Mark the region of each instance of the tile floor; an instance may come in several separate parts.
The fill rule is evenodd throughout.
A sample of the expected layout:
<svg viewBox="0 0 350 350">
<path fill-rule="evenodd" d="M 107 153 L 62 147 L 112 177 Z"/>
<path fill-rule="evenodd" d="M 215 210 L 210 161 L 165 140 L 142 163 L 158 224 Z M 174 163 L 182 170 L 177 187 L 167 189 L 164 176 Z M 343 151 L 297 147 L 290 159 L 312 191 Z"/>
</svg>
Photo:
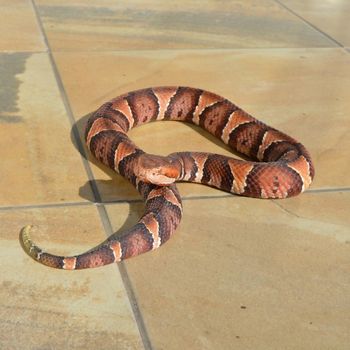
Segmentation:
<svg viewBox="0 0 350 350">
<path fill-rule="evenodd" d="M 253 0 L 221 1 L 166 1 L 0 0 L 0 175 L 0 257 L 2 265 L 0 276 L 0 349 L 144 349 L 148 350 L 199 349 L 350 349 L 350 179 L 349 175 L 350 123 L 350 7 L 348 1 Z M 186 85 L 202 87 L 228 97 L 257 117 L 299 139 L 309 148 L 316 165 L 316 179 L 311 189 L 299 197 L 277 201 L 266 201 L 237 197 L 204 186 L 178 184 L 184 200 L 184 218 L 175 236 L 159 250 L 115 265 L 79 272 L 57 271 L 35 263 L 23 251 L 18 242 L 19 228 L 28 223 L 36 224 L 34 238 L 41 245 L 57 253 L 71 254 L 87 250 L 115 231 L 130 227 L 142 212 L 143 205 L 135 189 L 120 177 L 90 159 L 82 157 L 79 139 L 88 115 L 107 99 L 130 90 L 155 85 Z M 200 150 L 230 154 L 224 146 L 196 128 L 173 122 L 146 125 L 130 132 L 132 139 L 147 151 L 164 154 L 180 150 Z"/>
</svg>

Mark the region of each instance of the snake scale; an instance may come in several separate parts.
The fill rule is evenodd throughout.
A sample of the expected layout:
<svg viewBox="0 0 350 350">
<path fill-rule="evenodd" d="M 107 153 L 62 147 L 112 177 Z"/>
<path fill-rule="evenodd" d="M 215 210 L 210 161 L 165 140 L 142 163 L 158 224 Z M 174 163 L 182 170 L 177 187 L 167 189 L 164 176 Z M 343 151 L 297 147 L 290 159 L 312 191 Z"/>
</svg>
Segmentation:
<svg viewBox="0 0 350 350">
<path fill-rule="evenodd" d="M 73 256 L 57 256 L 44 251 L 33 243 L 29 235 L 31 226 L 27 226 L 22 229 L 20 236 L 25 251 L 38 262 L 51 267 L 70 270 L 90 268 L 101 266 L 126 259 L 157 248 L 166 242 L 174 232 L 179 224 L 182 216 L 182 202 L 174 181 L 185 181 L 205 184 L 239 195 L 258 198 L 284 198 L 297 195 L 308 188 L 314 176 L 314 167 L 309 154 L 303 145 L 287 135 L 259 121 L 225 98 L 205 90 L 187 87 L 154 87 L 126 93 L 104 104 L 90 116 L 86 127 L 85 138 L 88 149 L 100 161 L 123 176 L 134 185 L 145 201 L 145 212 L 134 226 L 122 234 L 113 234 L 104 242 L 87 252 Z M 249 157 L 251 161 L 239 160 L 221 155 L 199 152 L 185 152 L 173 153 L 166 157 L 148 154 L 134 144 L 126 134 L 131 128 L 156 120 L 172 120 L 192 123 L 201 127 L 220 139 L 234 150 Z"/>
</svg>

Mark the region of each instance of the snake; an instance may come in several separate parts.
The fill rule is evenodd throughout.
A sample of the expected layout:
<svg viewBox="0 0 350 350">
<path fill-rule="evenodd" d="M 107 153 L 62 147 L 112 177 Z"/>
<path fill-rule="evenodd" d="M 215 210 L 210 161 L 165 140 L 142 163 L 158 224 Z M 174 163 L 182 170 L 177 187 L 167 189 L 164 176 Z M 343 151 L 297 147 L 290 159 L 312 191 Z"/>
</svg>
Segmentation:
<svg viewBox="0 0 350 350">
<path fill-rule="evenodd" d="M 96 159 L 121 175 L 133 185 L 144 199 L 145 209 L 143 214 L 134 226 L 122 233 L 115 233 L 95 247 L 81 254 L 70 256 L 55 255 L 43 250 L 33 242 L 30 236 L 32 225 L 25 226 L 20 233 L 20 240 L 26 253 L 36 261 L 53 268 L 70 270 L 74 270 L 98 267 L 117 262 L 156 249 L 169 240 L 179 225 L 183 213 L 182 202 L 176 183 L 184 181 L 203 184 L 234 194 L 253 198 L 274 199 L 292 197 L 306 190 L 310 185 L 314 177 L 314 166 L 309 153 L 304 146 L 293 138 L 263 123 L 224 97 L 204 89 L 180 86 L 163 86 L 142 89 L 125 93 L 105 103 L 90 115 L 86 125 L 85 138 L 87 148 Z M 191 123 L 200 127 L 221 140 L 233 150 L 245 158 L 239 159 L 211 153 L 183 151 L 164 156 L 146 153 L 127 136 L 128 130 L 146 123 L 161 120 L 167 120 Z M 210 211 L 202 215 L 211 215 Z"/>
</svg>

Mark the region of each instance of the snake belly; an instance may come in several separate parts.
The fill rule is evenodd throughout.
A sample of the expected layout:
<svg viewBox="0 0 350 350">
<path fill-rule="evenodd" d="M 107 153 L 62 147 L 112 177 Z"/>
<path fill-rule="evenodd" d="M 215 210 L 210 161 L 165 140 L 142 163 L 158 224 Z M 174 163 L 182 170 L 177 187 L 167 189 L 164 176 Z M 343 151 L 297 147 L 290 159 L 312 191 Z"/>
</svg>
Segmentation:
<svg viewBox="0 0 350 350">
<path fill-rule="evenodd" d="M 236 159 L 220 155 L 201 152 L 180 152 L 169 155 L 169 159 L 179 165 L 180 171 L 177 181 L 186 181 L 200 183 L 239 195 L 258 198 L 285 198 L 297 195 L 309 187 L 314 176 L 314 167 L 309 153 L 303 145 L 291 137 L 259 121 L 225 98 L 205 90 L 187 87 L 154 87 L 126 93 L 104 104 L 91 115 L 87 123 L 85 135 L 86 145 L 95 158 L 130 181 L 140 193 L 145 202 L 145 212 L 136 224 L 124 233 L 112 235 L 98 246 L 82 254 L 71 256 L 59 256 L 44 251 L 31 240 L 30 235 L 31 226 L 27 226 L 22 229 L 20 238 L 25 251 L 35 260 L 50 267 L 71 270 L 97 267 L 126 259 L 157 248 L 166 242 L 175 231 L 182 217 L 182 207 L 181 198 L 175 184 L 158 185 L 145 182 L 138 177 L 139 158 L 146 154 L 128 138 L 127 133 L 131 128 L 153 121 L 162 120 L 172 120 L 186 122 L 200 126 L 236 151 L 250 158 L 250 161 Z"/>
</svg>

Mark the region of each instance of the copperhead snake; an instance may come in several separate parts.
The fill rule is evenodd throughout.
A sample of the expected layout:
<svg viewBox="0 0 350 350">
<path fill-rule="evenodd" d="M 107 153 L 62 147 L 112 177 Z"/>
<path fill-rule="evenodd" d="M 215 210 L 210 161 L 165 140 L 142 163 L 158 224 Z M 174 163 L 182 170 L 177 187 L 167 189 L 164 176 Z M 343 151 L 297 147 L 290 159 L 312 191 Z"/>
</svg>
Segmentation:
<svg viewBox="0 0 350 350">
<path fill-rule="evenodd" d="M 145 212 L 134 226 L 122 234 L 114 234 L 95 248 L 82 254 L 67 257 L 54 255 L 44 251 L 33 243 L 29 235 L 31 226 L 27 226 L 22 229 L 20 236 L 25 251 L 36 261 L 51 267 L 70 270 L 96 267 L 120 261 L 160 247 L 169 239 L 179 225 L 182 215 L 182 202 L 174 181 L 185 181 L 205 184 L 235 194 L 258 198 L 284 198 L 297 195 L 308 188 L 314 176 L 314 167 L 309 153 L 302 144 L 289 136 L 259 121 L 226 99 L 218 95 L 204 90 L 187 87 L 154 87 L 126 93 L 102 105 L 88 120 L 85 135 L 87 147 L 98 160 L 120 174 L 132 183 L 145 200 Z M 134 144 L 126 134 L 131 128 L 156 120 L 174 120 L 192 123 L 201 127 L 221 140 L 235 150 L 251 158 L 252 161 L 239 160 L 221 155 L 198 152 L 186 152 L 174 153 L 166 157 L 148 154 Z"/>
</svg>

